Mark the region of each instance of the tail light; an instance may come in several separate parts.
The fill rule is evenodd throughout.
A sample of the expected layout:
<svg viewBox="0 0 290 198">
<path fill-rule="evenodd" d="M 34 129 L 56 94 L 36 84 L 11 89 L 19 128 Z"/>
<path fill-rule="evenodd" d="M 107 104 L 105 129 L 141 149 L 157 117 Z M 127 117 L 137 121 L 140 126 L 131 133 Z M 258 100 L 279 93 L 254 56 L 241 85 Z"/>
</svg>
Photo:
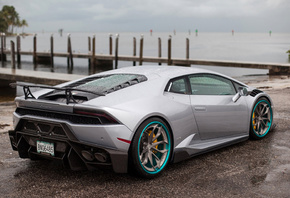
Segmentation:
<svg viewBox="0 0 290 198">
<path fill-rule="evenodd" d="M 119 122 L 111 116 L 106 113 L 102 111 L 87 109 L 74 109 L 74 113 L 77 114 L 81 115 L 85 115 L 89 117 L 99 118 L 98 119 L 100 120 L 101 124 L 119 124 Z"/>
</svg>

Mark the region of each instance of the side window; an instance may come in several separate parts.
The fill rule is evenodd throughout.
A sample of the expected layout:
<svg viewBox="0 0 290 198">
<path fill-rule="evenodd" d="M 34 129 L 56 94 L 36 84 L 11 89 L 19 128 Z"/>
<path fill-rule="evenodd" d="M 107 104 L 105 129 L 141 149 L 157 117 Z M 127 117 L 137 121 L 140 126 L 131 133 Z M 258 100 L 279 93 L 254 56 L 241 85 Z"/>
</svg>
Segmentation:
<svg viewBox="0 0 290 198">
<path fill-rule="evenodd" d="M 192 91 L 192 95 L 235 95 L 236 93 L 235 89 L 231 80 L 215 75 L 207 74 L 196 74 L 198 75 L 193 75 L 189 76 L 190 83 Z"/>
<path fill-rule="evenodd" d="M 234 82 L 233 83 L 237 91 L 240 87 L 244 87 L 245 86 L 238 83 Z"/>
<path fill-rule="evenodd" d="M 184 78 L 180 78 L 178 79 L 174 79 L 170 81 L 168 86 L 167 91 L 174 93 L 185 94 L 187 93 L 186 88 L 186 83 Z"/>
</svg>

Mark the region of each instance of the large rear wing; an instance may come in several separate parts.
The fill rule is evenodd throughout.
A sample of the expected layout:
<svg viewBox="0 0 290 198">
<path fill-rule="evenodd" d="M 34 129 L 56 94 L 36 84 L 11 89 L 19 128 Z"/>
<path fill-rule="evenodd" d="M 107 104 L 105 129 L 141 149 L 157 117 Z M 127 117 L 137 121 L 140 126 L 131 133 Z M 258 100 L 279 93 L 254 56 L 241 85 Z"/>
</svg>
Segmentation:
<svg viewBox="0 0 290 198">
<path fill-rule="evenodd" d="M 73 88 L 71 87 L 62 87 L 64 88 L 51 86 L 41 85 L 28 85 L 24 83 L 10 83 L 10 87 L 15 88 L 18 86 L 23 88 L 24 95 L 25 99 L 36 99 L 34 95 L 32 93 L 30 89 L 31 88 L 36 88 L 49 89 L 63 91 L 65 92 L 66 100 L 66 102 L 67 104 L 72 103 L 77 103 L 73 96 L 72 91 L 76 91 L 88 93 L 100 96 L 105 96 L 105 94 L 103 93 L 86 90 Z"/>
</svg>

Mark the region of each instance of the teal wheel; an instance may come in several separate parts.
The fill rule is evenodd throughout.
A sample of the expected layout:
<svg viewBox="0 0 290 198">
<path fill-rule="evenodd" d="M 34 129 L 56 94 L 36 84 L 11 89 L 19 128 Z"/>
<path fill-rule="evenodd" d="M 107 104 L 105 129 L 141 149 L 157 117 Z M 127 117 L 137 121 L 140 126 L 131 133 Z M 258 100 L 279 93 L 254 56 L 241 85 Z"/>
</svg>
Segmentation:
<svg viewBox="0 0 290 198">
<path fill-rule="evenodd" d="M 172 149 L 172 145 L 171 134 L 169 128 L 166 123 L 162 120 L 158 118 L 150 118 L 140 125 L 134 137 L 132 146 L 131 155 L 134 167 L 137 173 L 142 176 L 148 178 L 152 178 L 160 174 L 164 169 L 170 160 Z"/>
<path fill-rule="evenodd" d="M 273 113 L 272 108 L 270 103 L 267 99 L 263 98 L 260 98 L 256 103 L 253 109 L 251 118 L 250 137 L 252 137 L 254 139 L 260 139 L 266 136 L 269 131 L 270 131 L 273 121 Z"/>
</svg>

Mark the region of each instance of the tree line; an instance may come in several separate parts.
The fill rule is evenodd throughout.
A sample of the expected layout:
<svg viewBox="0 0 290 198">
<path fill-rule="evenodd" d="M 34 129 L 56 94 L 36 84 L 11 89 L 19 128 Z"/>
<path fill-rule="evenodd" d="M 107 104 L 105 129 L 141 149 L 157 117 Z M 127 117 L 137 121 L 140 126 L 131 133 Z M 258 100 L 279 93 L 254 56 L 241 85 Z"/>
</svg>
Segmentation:
<svg viewBox="0 0 290 198">
<path fill-rule="evenodd" d="M 22 28 L 22 34 L 24 30 L 24 27 L 28 27 L 28 24 L 26 20 L 24 19 L 21 20 L 18 13 L 13 6 L 4 5 L 2 8 L 2 10 L 0 12 L 0 32 L 3 32 L 9 35 L 14 34 L 15 29 L 17 32 L 17 28 Z"/>
</svg>

